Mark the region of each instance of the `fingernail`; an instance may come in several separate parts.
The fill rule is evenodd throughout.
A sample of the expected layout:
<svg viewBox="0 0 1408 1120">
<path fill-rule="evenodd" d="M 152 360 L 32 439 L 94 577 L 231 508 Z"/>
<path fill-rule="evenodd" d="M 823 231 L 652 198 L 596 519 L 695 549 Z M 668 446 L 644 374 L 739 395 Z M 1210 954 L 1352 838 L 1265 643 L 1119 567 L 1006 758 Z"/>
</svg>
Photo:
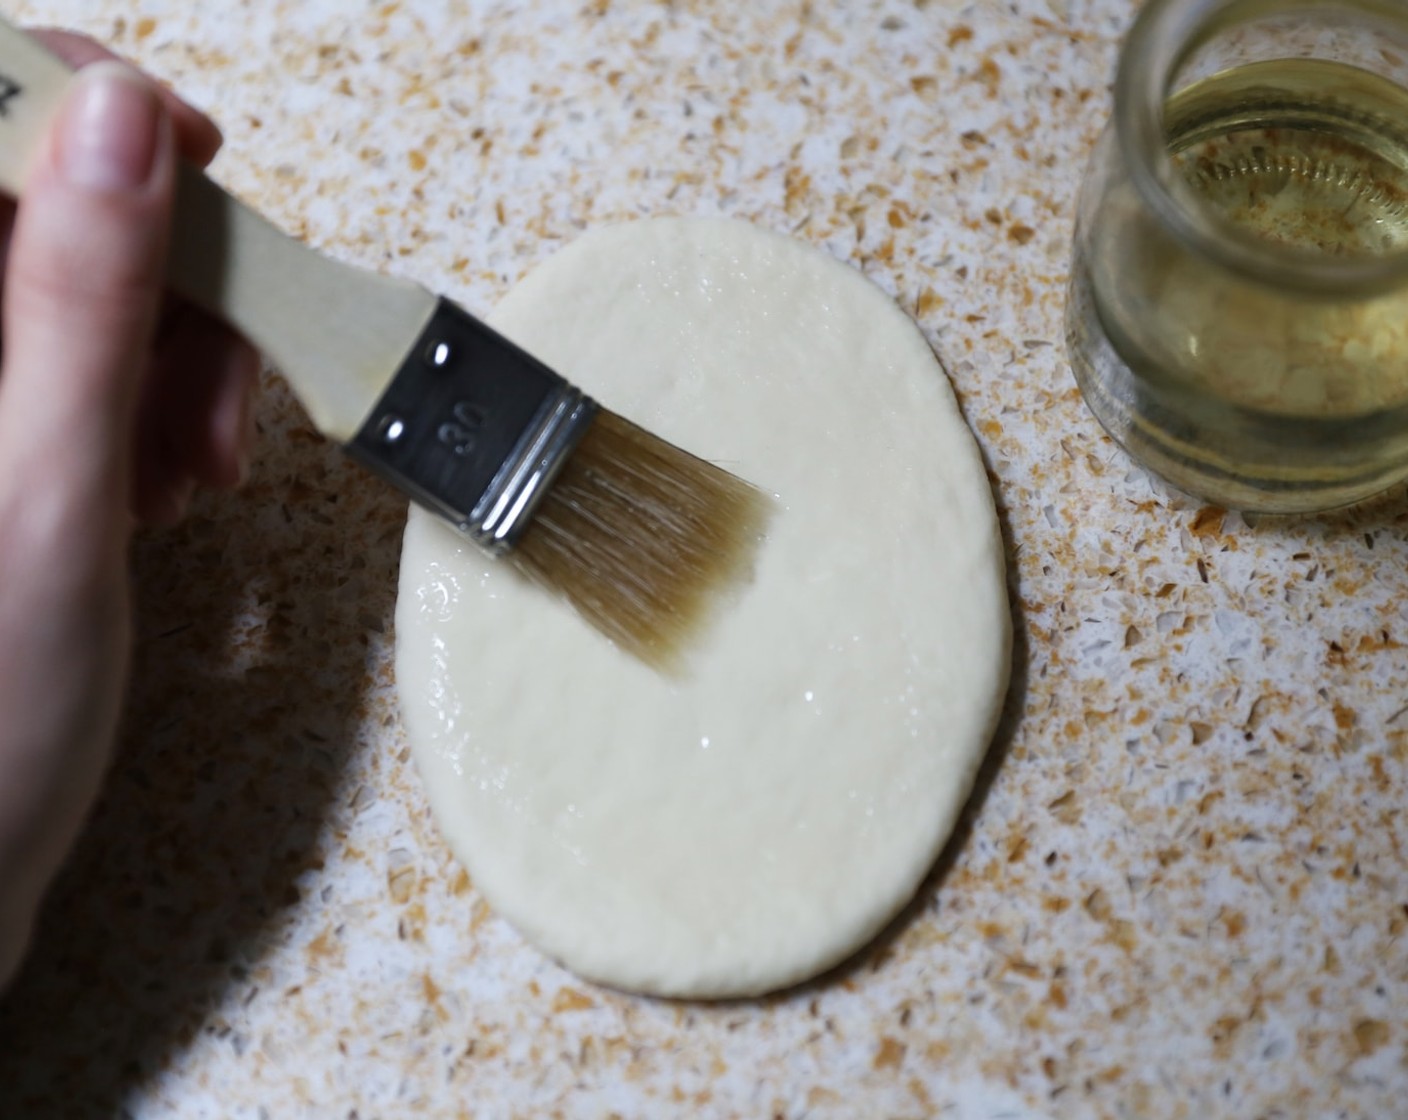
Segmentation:
<svg viewBox="0 0 1408 1120">
<path fill-rule="evenodd" d="M 63 174 L 77 186 L 104 192 L 120 192 L 141 188 L 151 176 L 155 164 L 163 121 L 162 108 L 156 91 L 134 71 L 120 63 L 104 61 L 84 68 L 77 74 L 63 112 L 58 138 L 58 163 Z"/>
</svg>

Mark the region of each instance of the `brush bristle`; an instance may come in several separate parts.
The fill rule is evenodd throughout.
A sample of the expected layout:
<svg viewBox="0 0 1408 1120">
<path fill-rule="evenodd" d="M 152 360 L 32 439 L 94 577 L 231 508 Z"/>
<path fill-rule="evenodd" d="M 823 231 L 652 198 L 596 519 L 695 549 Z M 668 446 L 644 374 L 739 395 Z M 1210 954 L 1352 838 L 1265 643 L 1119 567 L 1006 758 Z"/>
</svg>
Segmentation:
<svg viewBox="0 0 1408 1120">
<path fill-rule="evenodd" d="M 689 643 L 701 631 L 719 594 L 751 576 L 755 552 L 772 506 L 769 498 L 755 487 L 655 436 L 618 415 L 602 410 L 542 501 L 510 558 L 527 576 L 566 597 L 581 615 L 626 651 L 664 672 L 678 672 Z"/>
</svg>

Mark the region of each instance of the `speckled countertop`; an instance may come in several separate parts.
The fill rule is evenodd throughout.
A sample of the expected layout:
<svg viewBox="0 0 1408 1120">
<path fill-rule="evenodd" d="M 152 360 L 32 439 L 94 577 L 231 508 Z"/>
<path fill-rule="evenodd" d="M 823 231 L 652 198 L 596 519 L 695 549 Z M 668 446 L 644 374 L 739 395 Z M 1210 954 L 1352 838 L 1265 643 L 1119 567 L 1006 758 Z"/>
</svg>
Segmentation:
<svg viewBox="0 0 1408 1120">
<path fill-rule="evenodd" d="M 485 309 L 522 273 L 584 228 L 639 215 L 724 212 L 792 233 L 856 264 L 915 314 L 947 366 L 989 463 L 1006 531 L 1019 641 L 1009 709 L 965 823 L 912 909 L 840 974 L 771 1000 L 713 1006 L 646 1001 L 591 988 L 549 963 L 492 914 L 436 835 L 395 713 L 389 651 L 403 505 L 322 444 L 276 379 L 267 381 L 254 483 L 237 498 L 201 501 L 189 525 L 139 545 L 141 633 L 128 730 L 104 800 L 43 921 L 37 950 L 0 1011 L 0 1116 L 357 1117 L 1390 1117 L 1408 1108 L 1408 823 L 1408 506 L 1401 492 L 1344 515 L 1279 524 L 1204 509 L 1151 481 L 1106 439 L 1077 396 L 1062 351 L 1061 309 L 1074 190 L 1107 106 L 1107 79 L 1133 0 L 721 3 L 258 0 L 11 0 L 9 15 L 85 28 L 175 83 L 221 120 L 229 141 L 215 174 L 290 230 L 344 258 L 416 277 Z"/>
</svg>

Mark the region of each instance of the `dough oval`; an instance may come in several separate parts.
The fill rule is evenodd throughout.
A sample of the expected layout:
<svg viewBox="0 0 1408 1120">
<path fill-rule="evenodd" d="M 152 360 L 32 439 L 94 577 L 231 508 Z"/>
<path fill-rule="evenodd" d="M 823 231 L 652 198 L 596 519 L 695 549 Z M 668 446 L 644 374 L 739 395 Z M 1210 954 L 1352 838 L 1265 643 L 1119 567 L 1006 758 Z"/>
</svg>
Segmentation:
<svg viewBox="0 0 1408 1120">
<path fill-rule="evenodd" d="M 946 379 L 918 328 L 874 284 L 819 250 L 733 219 L 654 219 L 591 231 L 540 266 L 506 296 L 490 322 L 619 413 L 777 494 L 779 503 L 752 582 L 720 613 L 681 680 L 663 678 L 628 658 L 555 601 L 414 508 L 405 534 L 396 620 L 396 673 L 405 726 L 439 826 L 488 902 L 533 942 L 583 977 L 625 989 L 672 997 L 737 997 L 778 989 L 816 975 L 859 949 L 910 900 L 954 827 L 995 725 L 1009 675 L 1010 629 L 1000 538 L 985 469 Z"/>
</svg>

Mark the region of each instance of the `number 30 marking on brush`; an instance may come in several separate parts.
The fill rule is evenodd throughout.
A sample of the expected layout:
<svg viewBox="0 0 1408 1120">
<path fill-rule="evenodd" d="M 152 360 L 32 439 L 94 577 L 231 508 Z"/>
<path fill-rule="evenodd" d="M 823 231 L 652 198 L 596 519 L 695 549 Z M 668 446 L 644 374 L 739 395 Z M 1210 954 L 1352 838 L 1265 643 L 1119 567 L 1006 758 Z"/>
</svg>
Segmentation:
<svg viewBox="0 0 1408 1120">
<path fill-rule="evenodd" d="M 486 417 L 482 409 L 470 401 L 460 401 L 455 404 L 452 410 L 453 420 L 441 424 L 437 432 L 437 436 L 441 443 L 449 446 L 456 455 L 465 456 L 473 453 L 478 434 L 482 427 Z"/>
</svg>

